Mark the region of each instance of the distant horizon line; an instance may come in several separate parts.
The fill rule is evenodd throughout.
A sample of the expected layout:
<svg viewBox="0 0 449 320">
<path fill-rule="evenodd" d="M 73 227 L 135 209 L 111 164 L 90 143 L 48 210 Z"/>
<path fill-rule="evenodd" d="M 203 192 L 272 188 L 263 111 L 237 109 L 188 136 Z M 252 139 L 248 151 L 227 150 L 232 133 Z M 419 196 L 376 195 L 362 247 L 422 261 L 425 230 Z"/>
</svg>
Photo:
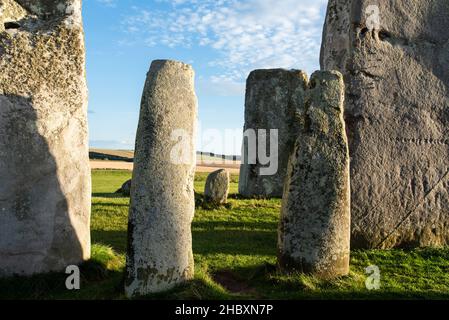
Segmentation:
<svg viewBox="0 0 449 320">
<path fill-rule="evenodd" d="M 241 157 L 241 155 L 222 154 L 211 152 L 200 151 L 196 151 L 197 156 L 198 155 L 217 157 L 222 157 L 226 158 L 235 157 L 238 159 L 242 158 Z M 121 151 L 134 152 L 134 149 L 110 148 L 103 148 L 93 147 L 89 147 L 89 152 L 92 152 L 92 150 L 95 150 L 99 151 L 104 150 L 104 151 L 108 150 L 115 151 Z"/>
</svg>

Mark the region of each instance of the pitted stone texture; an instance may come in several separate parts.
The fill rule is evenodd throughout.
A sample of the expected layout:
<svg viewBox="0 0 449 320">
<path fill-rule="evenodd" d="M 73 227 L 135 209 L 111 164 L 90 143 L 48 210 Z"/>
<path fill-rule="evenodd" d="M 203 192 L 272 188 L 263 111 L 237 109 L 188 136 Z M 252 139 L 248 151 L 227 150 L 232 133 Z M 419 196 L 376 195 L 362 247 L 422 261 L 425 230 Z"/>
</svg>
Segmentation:
<svg viewBox="0 0 449 320">
<path fill-rule="evenodd" d="M 312 75 L 309 89 L 306 93 L 306 98 L 301 131 L 296 142 L 289 164 L 286 180 L 280 220 L 278 244 L 279 252 L 279 265 L 282 271 L 310 273 L 318 277 L 328 279 L 348 274 L 349 270 L 350 214 L 349 155 L 343 117 L 344 99 L 344 84 L 342 75 L 337 72 L 317 72 Z"/>
<path fill-rule="evenodd" d="M 346 85 L 346 119 L 351 159 L 352 209 L 352 247 L 375 248 L 440 246 L 449 244 L 449 141 L 448 137 L 449 119 L 449 33 L 449 2 L 444 0 L 400 1 L 330 0 L 324 33 L 321 58 L 322 70 L 337 69 L 344 74 Z M 372 12 L 365 15 L 367 5 L 378 4 L 380 15 L 380 27 L 372 30 L 367 29 L 367 19 L 371 20 Z"/>
<path fill-rule="evenodd" d="M 0 276 L 23 275 L 63 270 L 69 265 L 81 263 L 90 257 L 90 227 L 91 183 L 88 153 L 87 104 L 87 90 L 85 76 L 85 56 L 82 24 L 67 25 L 74 15 L 80 16 L 81 12 L 57 14 L 52 10 L 44 18 L 33 13 L 20 1 L 0 0 L 1 11 L 0 24 L 3 28 L 0 32 L 0 174 L 2 181 L 0 188 Z M 43 2 L 33 1 L 33 7 L 40 7 Z M 80 3 L 79 1 L 58 1 L 58 3 Z"/>
<path fill-rule="evenodd" d="M 54 28 L 60 24 L 69 29 L 74 28 L 78 29 L 82 27 L 81 0 L 0 0 L 0 19 L 2 23 L 0 25 L 0 31 L 7 29 L 9 24 L 10 29 L 9 33 L 16 33 L 17 29 L 33 31 Z"/>
<path fill-rule="evenodd" d="M 167 290 L 192 278 L 194 270 L 192 248 L 191 225 L 195 208 L 193 184 L 195 167 L 195 128 L 197 113 L 197 101 L 194 89 L 194 71 L 189 65 L 173 61 L 158 60 L 153 62 L 147 77 L 142 99 L 139 124 L 136 141 L 135 156 L 135 164 L 132 180 L 128 235 L 128 245 L 125 290 L 128 297 L 132 297 Z M 182 151 L 187 155 L 184 162 L 173 161 L 173 154 L 180 142 L 173 136 L 181 130 L 184 134 Z"/>
<path fill-rule="evenodd" d="M 230 181 L 229 172 L 223 169 L 221 169 L 216 171 L 209 174 L 206 181 L 204 194 L 205 194 L 206 201 L 217 204 L 226 204 L 229 190 Z"/>
<path fill-rule="evenodd" d="M 247 81 L 245 111 L 245 121 L 244 132 L 251 129 L 256 130 L 256 145 L 255 150 L 259 150 L 258 130 L 266 130 L 267 136 L 267 154 L 269 153 L 270 129 L 278 129 L 278 169 L 276 175 L 260 175 L 260 168 L 266 166 L 261 164 L 258 156 L 256 165 L 249 163 L 248 154 L 249 146 L 246 137 L 243 142 L 243 149 L 244 159 L 240 168 L 239 191 L 241 195 L 248 197 L 258 196 L 267 197 L 282 197 L 283 187 L 289 157 L 293 148 L 298 128 L 298 123 L 296 119 L 296 113 L 304 103 L 304 92 L 308 78 L 304 72 L 297 70 L 272 69 L 270 70 L 254 70 L 249 76 Z"/>
</svg>

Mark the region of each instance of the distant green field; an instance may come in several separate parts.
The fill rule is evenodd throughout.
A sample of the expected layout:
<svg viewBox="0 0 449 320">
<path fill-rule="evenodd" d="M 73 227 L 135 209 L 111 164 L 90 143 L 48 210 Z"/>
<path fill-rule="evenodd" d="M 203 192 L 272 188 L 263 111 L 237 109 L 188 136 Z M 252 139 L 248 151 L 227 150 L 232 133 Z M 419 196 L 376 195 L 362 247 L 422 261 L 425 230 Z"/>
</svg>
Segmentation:
<svg viewBox="0 0 449 320">
<path fill-rule="evenodd" d="M 280 207 L 280 199 L 261 200 L 239 199 L 236 193 L 238 177 L 232 176 L 230 206 L 213 210 L 197 209 L 192 228 L 196 275 L 194 280 L 167 293 L 151 296 L 147 298 L 181 299 L 335 299 L 449 299 L 449 249 L 422 249 L 409 251 L 397 250 L 368 250 L 352 252 L 350 275 L 333 281 L 323 281 L 304 275 L 283 276 L 276 271 L 276 249 L 277 223 Z M 123 270 L 125 263 L 125 256 L 129 199 L 113 193 L 132 175 L 129 171 L 107 170 L 94 170 L 93 175 L 92 237 L 93 244 L 92 260 L 82 266 L 82 282 L 80 291 L 69 291 L 64 288 L 66 274 L 41 275 L 30 278 L 17 278 L 0 281 L 0 299 L 18 298 L 57 299 L 123 299 Z M 381 290 L 368 291 L 365 286 L 365 267 L 376 264 L 380 270 Z M 196 192 L 202 193 L 207 174 L 197 174 L 195 181 Z"/>
</svg>

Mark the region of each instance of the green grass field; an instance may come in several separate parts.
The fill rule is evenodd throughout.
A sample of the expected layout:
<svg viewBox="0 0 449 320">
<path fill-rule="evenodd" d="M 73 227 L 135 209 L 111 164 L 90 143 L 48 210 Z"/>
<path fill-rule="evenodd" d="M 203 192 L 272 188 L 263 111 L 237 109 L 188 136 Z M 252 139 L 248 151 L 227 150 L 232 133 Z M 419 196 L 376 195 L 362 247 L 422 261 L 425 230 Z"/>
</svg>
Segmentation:
<svg viewBox="0 0 449 320">
<path fill-rule="evenodd" d="M 323 281 L 304 275 L 283 276 L 276 271 L 276 232 L 280 203 L 280 199 L 262 200 L 238 199 L 237 192 L 238 176 L 232 176 L 230 206 L 209 210 L 197 208 L 192 228 L 196 275 L 194 280 L 167 293 L 151 296 L 147 298 L 172 299 L 379 299 L 449 299 L 449 249 L 421 249 L 409 251 L 397 250 L 382 251 L 378 250 L 352 251 L 350 276 L 331 281 Z M 0 281 L 0 299 L 124 299 L 122 284 L 125 256 L 129 198 L 121 197 L 114 193 L 124 181 L 130 178 L 131 173 L 127 171 L 97 170 L 93 172 L 92 235 L 92 259 L 81 267 L 82 280 L 80 291 L 68 291 L 65 287 L 65 274 L 42 275 L 29 278 L 14 278 Z M 368 291 L 365 286 L 365 268 L 371 265 L 378 265 L 381 275 L 381 290 Z M 197 174 L 195 181 L 195 188 L 198 193 L 203 193 L 206 174 Z"/>
</svg>

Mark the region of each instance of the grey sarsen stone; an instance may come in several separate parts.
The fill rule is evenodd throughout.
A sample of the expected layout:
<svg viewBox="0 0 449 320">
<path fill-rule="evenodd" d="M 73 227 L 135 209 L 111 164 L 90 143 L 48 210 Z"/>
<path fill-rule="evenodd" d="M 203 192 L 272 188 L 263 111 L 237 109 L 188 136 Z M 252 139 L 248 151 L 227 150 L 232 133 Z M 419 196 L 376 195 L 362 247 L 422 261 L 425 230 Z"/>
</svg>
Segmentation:
<svg viewBox="0 0 449 320">
<path fill-rule="evenodd" d="M 0 276 L 23 275 L 63 270 L 69 265 L 80 263 L 90 258 L 90 228 L 91 182 L 88 154 L 87 91 L 85 72 L 85 53 L 80 0 L 41 1 L 9 0 L 0 0 L 0 174 L 2 181 L 0 188 Z"/>
<path fill-rule="evenodd" d="M 289 156 L 292 151 L 298 128 L 295 114 L 303 104 L 304 94 L 307 78 L 304 72 L 297 70 L 270 69 L 272 70 L 256 70 L 250 73 L 247 82 L 245 108 L 245 123 L 244 130 L 248 137 L 243 139 L 243 157 L 240 171 L 239 188 L 239 194 L 248 197 L 258 196 L 267 197 L 281 197 Z M 266 130 L 266 144 L 276 151 L 277 171 L 273 174 L 261 174 L 261 170 L 266 166 L 261 163 L 260 158 L 252 159 L 250 154 L 252 149 L 256 156 L 263 145 L 259 139 L 260 130 Z M 277 134 L 278 146 L 271 146 L 270 129 L 278 130 Z"/>
<path fill-rule="evenodd" d="M 126 296 L 131 297 L 167 290 L 192 278 L 194 270 L 192 248 L 191 224 L 195 207 L 193 186 L 195 165 L 195 129 L 197 113 L 197 102 L 194 90 L 194 72 L 190 66 L 180 62 L 161 60 L 153 61 L 147 77 L 142 99 L 139 124 L 136 138 L 135 159 L 131 190 L 131 201 L 129 214 L 128 243 L 125 288 Z M 178 159 L 174 150 L 178 150 L 179 140 L 172 135 L 177 132 L 183 132 L 187 136 L 179 150 L 185 152 L 188 157 Z"/>
<path fill-rule="evenodd" d="M 217 204 L 226 204 L 229 190 L 229 186 L 230 182 L 229 172 L 224 169 L 220 169 L 209 174 L 206 181 L 205 187 L 205 191 L 204 193 L 206 201 Z"/>
<path fill-rule="evenodd" d="M 299 272 L 310 273 L 322 278 L 332 278 L 345 275 L 349 272 L 350 212 L 349 155 L 343 115 L 344 87 L 342 75 L 337 72 L 317 72 L 312 75 L 310 89 L 306 91 L 306 96 L 301 129 L 289 162 L 283 198 L 278 237 L 279 266 L 283 272 Z"/>
<path fill-rule="evenodd" d="M 322 70 L 340 70 L 345 77 L 346 89 L 346 101 L 345 112 L 351 158 L 352 211 L 352 247 L 381 248 L 427 246 L 441 246 L 449 244 L 449 144 L 447 140 L 449 124 L 449 69 L 447 63 L 449 56 L 448 46 L 449 40 L 449 1 L 443 0 L 397 1 L 329 0 L 321 57 Z M 370 23 L 377 11 L 380 15 L 380 24 L 376 26 Z M 377 5 L 377 10 L 369 10 L 368 5 Z"/>
</svg>

